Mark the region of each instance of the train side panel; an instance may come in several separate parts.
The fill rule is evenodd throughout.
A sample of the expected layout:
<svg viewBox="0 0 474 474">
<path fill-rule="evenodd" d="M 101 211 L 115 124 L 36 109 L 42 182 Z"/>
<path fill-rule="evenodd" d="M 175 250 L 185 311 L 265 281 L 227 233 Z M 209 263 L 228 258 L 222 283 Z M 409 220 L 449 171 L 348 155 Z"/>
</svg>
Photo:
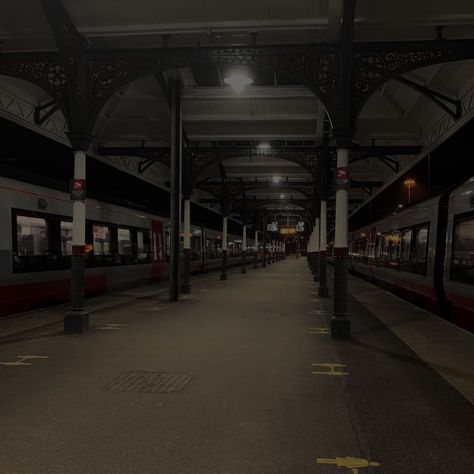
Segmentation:
<svg viewBox="0 0 474 474">
<path fill-rule="evenodd" d="M 450 197 L 447 230 L 444 281 L 445 292 L 449 303 L 449 311 L 453 322 L 466 329 L 474 332 L 474 179 L 472 179 L 452 192 Z"/>
</svg>

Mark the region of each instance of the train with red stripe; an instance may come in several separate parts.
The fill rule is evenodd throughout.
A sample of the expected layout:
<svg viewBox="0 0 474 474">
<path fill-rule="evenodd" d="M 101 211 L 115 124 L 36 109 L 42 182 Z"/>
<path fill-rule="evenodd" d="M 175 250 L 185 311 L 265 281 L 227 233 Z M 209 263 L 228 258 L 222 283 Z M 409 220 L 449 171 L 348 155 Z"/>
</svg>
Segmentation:
<svg viewBox="0 0 474 474">
<path fill-rule="evenodd" d="M 69 195 L 57 190 L 6 178 L 0 177 L 0 317 L 68 301 L 70 285 L 70 258 L 72 251 L 72 202 Z M 92 250 L 87 254 L 85 291 L 87 296 L 94 296 L 128 287 L 157 282 L 167 278 L 170 250 L 169 219 L 129 208 L 90 199 L 86 199 L 86 242 Z M 219 231 L 193 222 L 191 244 L 191 273 L 196 274 L 220 268 L 222 237 Z M 241 263 L 242 236 L 228 234 L 228 266 Z M 216 214 L 217 228 L 222 218 Z"/>
<path fill-rule="evenodd" d="M 375 283 L 432 312 L 437 314 L 474 333 L 474 177 L 463 184 L 447 191 L 439 196 L 397 211 L 393 214 L 371 225 L 359 229 L 349 234 L 350 271 L 357 275 Z"/>
</svg>

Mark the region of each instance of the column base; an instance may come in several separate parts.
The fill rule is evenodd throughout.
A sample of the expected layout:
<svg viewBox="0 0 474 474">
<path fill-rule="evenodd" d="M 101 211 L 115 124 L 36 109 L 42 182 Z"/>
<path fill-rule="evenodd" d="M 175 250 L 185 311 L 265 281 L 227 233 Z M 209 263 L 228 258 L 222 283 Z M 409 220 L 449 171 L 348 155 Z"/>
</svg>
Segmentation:
<svg viewBox="0 0 474 474">
<path fill-rule="evenodd" d="M 85 310 L 71 310 L 66 313 L 64 320 L 64 332 L 69 333 L 81 333 L 89 329 L 89 313 Z"/>
<path fill-rule="evenodd" d="M 320 279 L 319 275 L 315 274 L 313 274 L 313 281 L 315 282 L 319 282 L 320 280 Z"/>
<path fill-rule="evenodd" d="M 328 287 L 320 286 L 318 289 L 318 293 L 319 297 L 328 297 L 329 295 L 329 291 Z"/>
<path fill-rule="evenodd" d="M 181 288 L 181 293 L 184 294 L 190 294 L 191 292 L 191 284 L 187 282 L 186 283 L 182 283 Z"/>
<path fill-rule="evenodd" d="M 347 317 L 343 316 L 333 316 L 331 319 L 331 338 L 336 339 L 347 339 L 351 338 L 351 322 Z"/>
<path fill-rule="evenodd" d="M 247 273 L 246 268 L 241 268 L 241 274 L 246 274 Z"/>
<path fill-rule="evenodd" d="M 221 274 L 220 276 L 220 280 L 223 281 L 227 280 L 227 274 Z"/>
</svg>

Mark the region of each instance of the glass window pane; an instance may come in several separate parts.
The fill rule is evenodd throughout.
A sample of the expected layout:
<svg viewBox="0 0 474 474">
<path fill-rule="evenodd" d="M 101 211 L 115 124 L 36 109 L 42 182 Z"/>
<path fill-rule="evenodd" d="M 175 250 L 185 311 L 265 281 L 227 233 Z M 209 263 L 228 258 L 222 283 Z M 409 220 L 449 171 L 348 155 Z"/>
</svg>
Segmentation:
<svg viewBox="0 0 474 474">
<path fill-rule="evenodd" d="M 68 256 L 72 255 L 72 233 L 73 235 L 72 229 L 73 227 L 72 222 L 61 221 L 60 226 L 61 224 L 61 254 L 64 255 L 68 255 Z"/>
<path fill-rule="evenodd" d="M 401 234 L 399 232 L 395 232 L 390 235 L 390 260 L 393 261 L 398 261 L 400 256 L 400 254 Z"/>
<path fill-rule="evenodd" d="M 465 283 L 474 284 L 474 217 L 457 222 L 455 225 L 453 243 L 453 254 L 451 266 L 451 279 Z"/>
<path fill-rule="evenodd" d="M 110 255 L 110 231 L 107 226 L 93 225 L 93 241 L 94 253 L 96 256 L 105 255 Z"/>
<path fill-rule="evenodd" d="M 139 261 L 146 261 L 149 259 L 150 247 L 149 236 L 148 232 L 141 231 L 137 231 L 137 249 L 138 257 Z M 156 244 L 156 235 L 155 237 L 155 246 Z M 158 258 L 156 256 L 155 260 Z"/>
<path fill-rule="evenodd" d="M 17 216 L 16 220 L 17 224 L 17 250 L 19 256 L 39 256 L 48 254 L 48 242 L 46 219 L 23 216 Z"/>
<path fill-rule="evenodd" d="M 118 228 L 117 233 L 118 251 L 119 255 L 127 256 L 133 254 L 132 248 L 131 233 L 130 229 Z"/>
<path fill-rule="evenodd" d="M 413 234 L 412 230 L 406 230 L 403 232 L 402 245 L 402 254 L 401 258 L 402 262 L 409 262 L 410 258 L 410 254 L 412 235 Z"/>
<path fill-rule="evenodd" d="M 428 228 L 420 228 L 417 232 L 415 246 L 415 259 L 416 263 L 426 263 L 427 257 L 428 230 Z"/>
</svg>

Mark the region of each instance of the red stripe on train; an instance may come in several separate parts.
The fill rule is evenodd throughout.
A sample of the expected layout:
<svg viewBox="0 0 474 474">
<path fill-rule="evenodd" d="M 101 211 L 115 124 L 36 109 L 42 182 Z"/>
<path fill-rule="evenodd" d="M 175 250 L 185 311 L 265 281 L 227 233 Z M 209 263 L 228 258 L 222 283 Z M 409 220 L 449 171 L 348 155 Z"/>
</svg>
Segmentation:
<svg viewBox="0 0 474 474">
<path fill-rule="evenodd" d="M 70 279 L 58 280 L 0 286 L 0 316 L 18 313 L 69 301 L 70 293 Z M 106 275 L 99 275 L 86 277 L 85 284 L 85 292 L 86 296 L 95 296 L 106 292 Z"/>
</svg>

